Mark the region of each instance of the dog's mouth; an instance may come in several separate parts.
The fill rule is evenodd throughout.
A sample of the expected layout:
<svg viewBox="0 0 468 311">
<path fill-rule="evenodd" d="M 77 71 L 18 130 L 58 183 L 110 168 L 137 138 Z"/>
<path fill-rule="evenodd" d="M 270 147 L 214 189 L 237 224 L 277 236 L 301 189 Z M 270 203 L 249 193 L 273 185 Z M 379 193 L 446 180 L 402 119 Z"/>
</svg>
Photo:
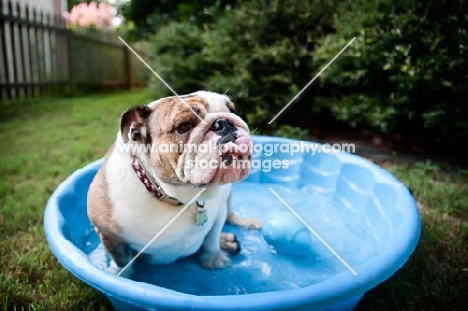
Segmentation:
<svg viewBox="0 0 468 311">
<path fill-rule="evenodd" d="M 219 137 L 217 141 L 218 155 L 217 153 L 218 161 L 217 168 L 213 169 L 218 172 L 216 172 L 213 177 L 213 182 L 218 182 L 225 183 L 239 181 L 246 177 L 250 169 L 251 152 L 252 142 L 247 132 L 240 129 L 237 129 L 232 132 Z M 206 136 L 210 136 L 209 132 Z"/>
<path fill-rule="evenodd" d="M 252 143 L 249 135 L 247 126 L 241 126 L 223 118 L 221 123 L 216 121 L 207 129 L 202 137 L 196 153 L 188 154 L 185 156 L 190 160 L 186 162 L 183 169 L 187 182 L 197 186 L 204 186 L 210 184 L 223 184 L 241 181 L 246 178 L 250 170 L 250 166 Z"/>
<path fill-rule="evenodd" d="M 236 134 L 236 136 L 232 139 L 223 144 L 219 145 L 221 159 L 225 165 L 230 165 L 233 163 L 241 164 L 245 161 L 251 161 L 251 142 L 250 138 L 244 135 L 240 136 Z"/>
</svg>

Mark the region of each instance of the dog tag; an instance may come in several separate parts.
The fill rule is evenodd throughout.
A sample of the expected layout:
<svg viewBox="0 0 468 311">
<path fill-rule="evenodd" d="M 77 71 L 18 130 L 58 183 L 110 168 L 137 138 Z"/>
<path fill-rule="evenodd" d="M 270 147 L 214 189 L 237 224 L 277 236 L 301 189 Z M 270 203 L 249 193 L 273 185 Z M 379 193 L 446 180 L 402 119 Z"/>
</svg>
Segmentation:
<svg viewBox="0 0 468 311">
<path fill-rule="evenodd" d="M 204 209 L 205 203 L 204 199 L 201 204 L 197 201 L 196 200 L 197 209 L 197 213 L 195 214 L 196 224 L 198 226 L 203 226 L 206 222 L 208 218 L 207 212 L 205 208 Z"/>
<path fill-rule="evenodd" d="M 201 204 L 197 201 L 196 200 L 197 209 L 197 213 L 195 214 L 196 224 L 198 226 L 203 226 L 206 222 L 208 218 L 207 212 L 205 208 L 204 209 L 205 203 L 204 199 Z"/>
<path fill-rule="evenodd" d="M 196 214 L 196 225 L 199 226 L 203 226 L 206 222 L 208 218 L 207 212 L 204 208 L 203 210 L 199 210 Z"/>
</svg>

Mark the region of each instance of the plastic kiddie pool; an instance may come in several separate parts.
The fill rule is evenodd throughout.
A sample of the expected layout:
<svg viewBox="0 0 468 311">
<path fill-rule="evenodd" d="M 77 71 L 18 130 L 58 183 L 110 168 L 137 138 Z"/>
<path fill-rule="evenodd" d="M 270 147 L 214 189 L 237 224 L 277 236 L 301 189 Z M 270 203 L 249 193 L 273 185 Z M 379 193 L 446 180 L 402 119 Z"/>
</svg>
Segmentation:
<svg viewBox="0 0 468 311">
<path fill-rule="evenodd" d="M 48 201 L 44 222 L 46 237 L 51 249 L 61 264 L 73 274 L 108 297 L 117 310 L 352 310 L 364 293 L 388 278 L 406 262 L 416 246 L 420 231 L 420 220 L 415 202 L 407 188 L 388 172 L 366 160 L 348 153 L 327 152 L 332 148 L 314 143 L 268 137 L 252 137 L 255 144 L 251 172 L 247 180 L 233 186 L 233 207 L 242 216 L 259 217 L 265 220 L 263 231 L 249 230 L 225 225 L 225 231 L 234 232 L 241 243 L 241 253 L 233 257 L 231 266 L 225 269 L 207 270 L 201 267 L 195 256 L 182 259 L 171 265 L 153 266 L 136 260 L 134 280 L 116 276 L 104 270 L 108 257 L 98 253 L 102 247 L 86 216 L 86 198 L 89 185 L 103 160 L 96 161 L 75 172 L 59 185 Z M 303 227 L 279 198 L 296 211 L 314 231 L 316 236 Z M 303 152 L 296 151 L 302 143 Z M 307 147 L 316 148 L 315 153 Z"/>
</svg>

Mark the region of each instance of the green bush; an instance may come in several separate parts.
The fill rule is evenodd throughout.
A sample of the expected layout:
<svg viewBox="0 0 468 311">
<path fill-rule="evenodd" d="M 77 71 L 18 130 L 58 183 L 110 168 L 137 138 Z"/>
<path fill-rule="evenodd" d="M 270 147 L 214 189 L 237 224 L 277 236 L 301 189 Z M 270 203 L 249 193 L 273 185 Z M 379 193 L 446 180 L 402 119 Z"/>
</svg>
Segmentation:
<svg viewBox="0 0 468 311">
<path fill-rule="evenodd" d="M 331 110 L 338 119 L 359 127 L 373 127 L 387 133 L 394 131 L 409 131 L 432 133 L 439 138 L 459 137 L 468 135 L 468 31 L 468 2 L 461 0 L 417 1 L 376 0 L 372 1 L 359 0 L 348 2 L 341 6 L 335 20 L 336 33 L 324 37 L 315 53 L 314 61 L 325 62 L 332 58 L 354 35 L 358 37 L 345 55 L 339 58 L 321 77 L 321 85 L 328 96 L 322 96 L 316 103 Z"/>
<path fill-rule="evenodd" d="M 117 1 L 117 5 L 118 11 L 124 19 L 123 27 L 126 31 L 126 40 L 133 41 L 144 40 L 156 30 L 166 25 L 172 21 L 178 21 L 176 22 L 186 21 L 202 27 L 213 22 L 223 11 L 231 9 L 241 2 L 240 0 L 180 0 L 176 1 L 158 0 L 132 0 L 130 1 Z"/>
<path fill-rule="evenodd" d="M 265 126 L 298 91 L 356 35 L 356 40 L 321 76 L 308 91 L 295 101 L 300 103 L 282 115 L 289 114 L 289 119 L 300 118 L 307 120 L 306 112 L 311 113 L 319 111 L 331 112 L 336 119 L 361 128 L 374 128 L 384 133 L 407 132 L 432 134 L 438 138 L 455 138 L 468 134 L 468 106 L 466 102 L 468 87 L 468 34 L 466 28 L 468 24 L 468 4 L 462 0 L 446 0 L 423 2 L 415 0 L 381 0 L 365 1 L 310 0 L 302 2 L 291 0 L 267 2 L 253 0 L 241 3 L 233 9 L 225 10 L 213 24 L 197 26 L 187 22 L 174 22 L 159 30 L 150 41 L 153 66 L 177 92 L 182 94 L 202 89 L 225 93 L 234 98 L 238 109 L 252 127 L 262 127 L 264 133 L 274 133 L 276 127 L 265 130 Z M 155 78 L 151 84 L 167 95 L 173 94 Z"/>
<path fill-rule="evenodd" d="M 267 2 L 257 1 L 244 2 L 236 8 L 225 12 L 212 27 L 202 30 L 188 23 L 172 23 L 159 31 L 151 40 L 152 48 L 149 54 L 154 55 L 153 64 L 155 68 L 165 69 L 162 75 L 171 86 L 181 94 L 201 89 L 225 93 L 234 98 L 238 109 L 252 127 L 264 125 L 312 78 L 317 66 L 312 60 L 313 52 L 317 40 L 331 31 L 335 1 L 329 0 L 319 0 L 299 2 L 292 0 Z M 160 81 L 153 80 L 152 86 L 161 86 Z M 170 91 L 166 91 L 166 95 L 171 95 Z"/>
<path fill-rule="evenodd" d="M 199 90 L 202 86 L 201 81 L 203 77 L 209 74 L 208 64 L 205 60 L 203 53 L 204 44 L 202 39 L 203 35 L 203 31 L 195 25 L 185 22 L 174 22 L 161 29 L 149 44 L 149 51 L 148 55 L 153 69 L 160 74 L 167 83 L 179 94 L 183 94 Z M 157 77 L 153 75 L 151 78 L 150 86 L 155 89 L 155 94 L 161 94 L 167 96 L 174 94 L 167 87 L 163 85 Z"/>
</svg>

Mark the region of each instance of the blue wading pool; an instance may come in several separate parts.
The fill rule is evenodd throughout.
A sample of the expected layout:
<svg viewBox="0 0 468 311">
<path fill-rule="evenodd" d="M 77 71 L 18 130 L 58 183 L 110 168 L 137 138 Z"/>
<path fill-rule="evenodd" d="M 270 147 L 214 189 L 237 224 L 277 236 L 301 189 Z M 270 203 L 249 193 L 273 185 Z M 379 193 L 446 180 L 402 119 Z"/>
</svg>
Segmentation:
<svg viewBox="0 0 468 311">
<path fill-rule="evenodd" d="M 235 233 L 241 245 L 241 253 L 232 257 L 232 266 L 217 270 L 204 270 L 194 255 L 169 265 L 156 266 L 140 261 L 135 261 L 133 281 L 105 272 L 109 259 L 87 217 L 86 202 L 88 187 L 103 160 L 96 161 L 77 171 L 61 183 L 49 199 L 45 212 L 45 232 L 50 248 L 63 266 L 80 279 L 103 293 L 118 310 L 347 310 L 353 309 L 365 292 L 387 279 L 406 262 L 416 246 L 420 232 L 420 220 L 415 202 L 407 188 L 388 172 L 362 158 L 346 153 L 328 153 L 315 143 L 268 137 L 252 137 L 255 144 L 251 173 L 246 180 L 233 186 L 233 208 L 239 215 L 264 219 L 263 230 L 249 230 L 226 225 L 223 231 Z M 297 152 L 297 145 L 318 148 L 315 152 Z M 303 225 L 284 203 L 293 209 L 309 226 L 313 233 Z M 281 149 L 273 150 L 273 144 L 280 144 Z"/>
</svg>

